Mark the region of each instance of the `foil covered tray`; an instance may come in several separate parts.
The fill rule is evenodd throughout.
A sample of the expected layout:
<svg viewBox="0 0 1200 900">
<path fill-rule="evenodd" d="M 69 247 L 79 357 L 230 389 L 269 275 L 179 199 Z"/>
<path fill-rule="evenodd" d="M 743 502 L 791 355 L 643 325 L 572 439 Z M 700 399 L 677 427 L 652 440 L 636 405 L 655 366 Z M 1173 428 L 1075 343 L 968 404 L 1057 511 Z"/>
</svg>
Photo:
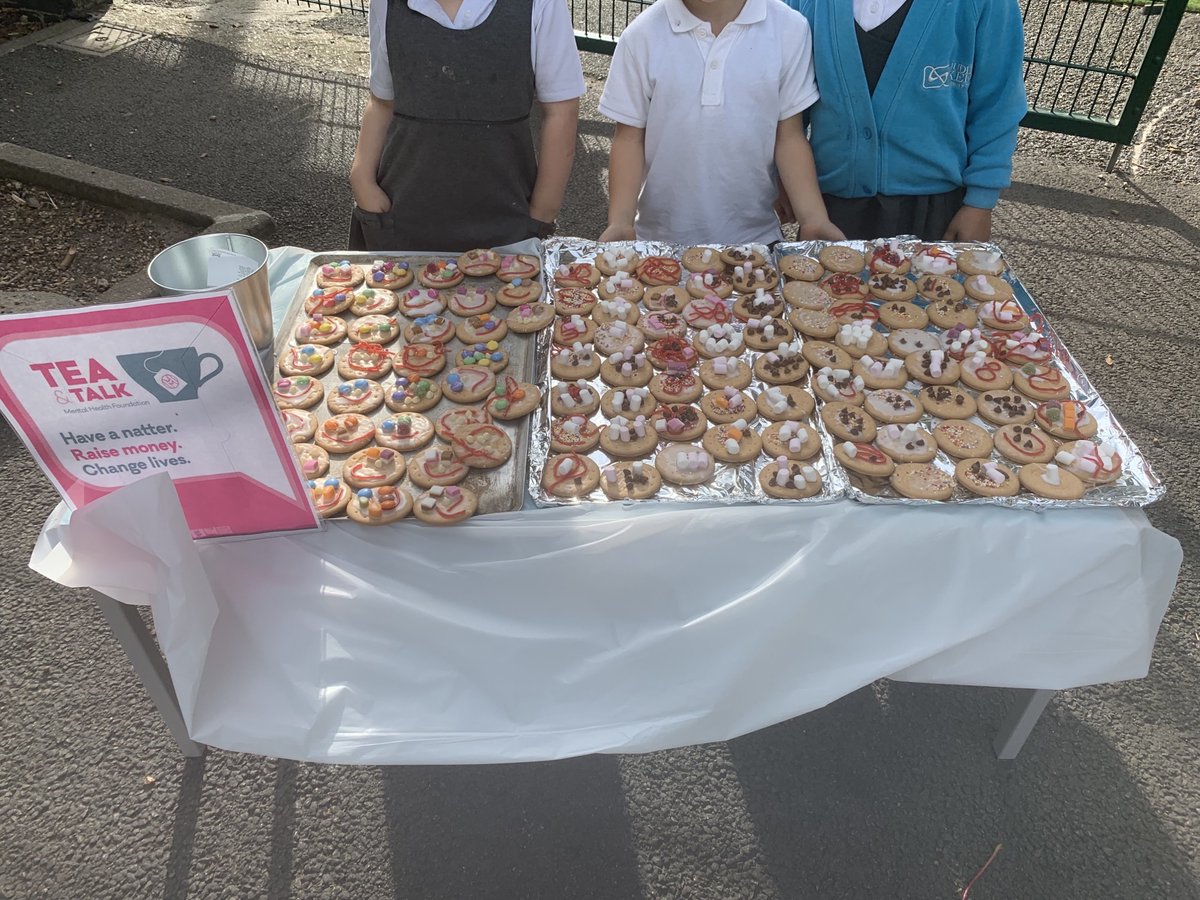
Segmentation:
<svg viewBox="0 0 1200 900">
<path fill-rule="evenodd" d="M 531 415 L 516 420 L 492 422 L 507 433 L 513 444 L 512 456 L 502 466 L 489 469 L 473 469 L 460 484 L 478 497 L 477 515 L 517 510 L 523 505 L 531 423 Z M 286 312 L 275 342 L 276 367 L 274 379 L 282 377 L 278 365 L 289 348 L 300 343 L 295 336 L 298 326 L 306 319 L 305 302 L 316 286 L 316 275 L 323 265 L 344 261 L 368 268 L 377 260 L 405 262 L 416 269 L 435 259 L 456 259 L 457 253 L 411 252 L 371 253 L 339 251 L 314 254 Z M 511 375 L 525 382 L 539 383 L 545 366 L 544 331 L 540 334 L 517 334 L 511 331 L 498 343 L 508 355 L 508 363 L 499 376 Z M 445 369 L 430 378 L 439 382 L 467 347 L 460 339 L 453 338 L 445 342 L 447 357 Z M 498 252 L 518 253 L 541 257 L 541 242 L 532 240 L 508 247 L 495 248 Z M 421 413 L 432 421 L 447 411 L 463 405 L 477 406 L 483 403 L 458 404 L 443 396 L 436 406 Z M 492 292 L 505 285 L 492 277 L 468 277 L 464 282 Z M 343 381 L 335 367 L 320 377 L 327 396 Z M 330 453 L 329 476 L 341 477 L 343 465 L 350 455 Z M 316 415 L 318 430 L 332 414 L 323 400 L 309 411 Z M 443 442 L 438 436 L 420 449 L 402 453 L 406 461 Z M 397 484 L 415 498 L 423 491 L 406 476 Z M 377 424 L 394 413 L 385 405 L 367 415 Z M 412 318 L 398 310 L 392 313 L 401 329 L 412 322 Z M 381 380 L 385 393 L 395 387 L 396 375 L 387 373 Z M 465 319 L 447 308 L 442 314 L 456 324 Z M 408 342 L 402 336 L 386 348 L 397 352 Z M 501 319 L 511 310 L 498 304 L 491 313 Z M 348 338 L 333 348 L 340 356 L 351 345 Z M 350 326 L 357 317 L 348 311 L 339 316 Z M 411 285 L 395 291 L 396 295 L 421 286 L 414 280 Z M 538 352 L 539 342 L 543 344 L 543 355 L 539 361 Z"/>
<path fill-rule="evenodd" d="M 962 503 L 999 505 L 1012 508 L 1029 509 L 1082 508 L 1112 506 L 1147 506 L 1162 498 L 1166 489 L 1046 318 L 1043 312 L 1006 261 L 1004 271 L 999 275 L 1012 289 L 1014 298 L 1029 317 L 1030 327 L 1048 341 L 1052 364 L 1060 370 L 1070 387 L 1069 398 L 1080 402 L 1097 421 L 1096 443 L 1106 443 L 1121 456 L 1122 474 L 1112 483 L 1091 486 L 1080 499 L 1051 500 L 1022 489 L 1015 497 L 979 497 L 957 483 L 949 501 L 912 499 L 902 496 L 887 482 L 864 478 L 846 471 L 831 451 L 837 441 L 818 414 L 817 426 L 830 450 L 828 463 L 845 474 L 848 496 L 863 503 L 927 504 Z M 906 257 L 922 246 L 932 246 L 955 253 L 974 250 L 1002 254 L 1001 248 L 991 243 L 923 243 L 907 235 L 890 239 Z M 797 254 L 814 258 L 830 243 L 819 241 L 781 243 L 775 247 L 776 265 L 786 256 Z M 939 448 L 931 464 L 953 476 L 956 461 Z M 869 259 L 877 244 L 869 241 L 839 242 L 862 252 Z M 916 423 L 930 432 L 943 420 L 926 413 Z M 993 449 L 989 458 L 1017 472 L 1020 466 Z M 967 420 L 994 434 L 1000 428 L 977 415 Z M 924 385 L 910 379 L 903 389 L 914 393 Z M 978 324 L 985 338 L 1004 333 Z M 891 330 L 877 320 L 873 329 L 886 335 Z M 918 294 L 912 301 L 924 309 L 930 304 Z M 922 330 L 938 336 L 943 331 L 931 324 Z M 979 393 L 961 382 L 956 386 L 977 397 Z M 951 276 L 961 283 L 968 277 L 959 272 Z M 870 276 L 866 269 L 859 273 L 864 280 Z M 887 301 L 869 300 L 877 307 Z M 914 271 L 906 277 L 918 277 Z"/>
<path fill-rule="evenodd" d="M 742 503 L 826 503 L 841 498 L 846 487 L 845 475 L 826 461 L 830 450 L 825 437 L 816 432 L 822 443 L 821 453 L 805 461 L 821 475 L 821 490 L 810 497 L 799 499 L 779 499 L 768 496 L 763 490 L 757 475 L 772 460 L 761 454 L 753 461 L 737 465 L 717 462 L 713 478 L 697 486 L 675 485 L 665 481 L 655 496 L 640 500 L 609 501 L 599 486 L 584 498 L 560 498 L 543 489 L 542 475 L 547 459 L 551 456 L 550 433 L 552 418 L 550 403 L 551 391 L 557 380 L 551 376 L 547 351 L 541 375 L 545 402 L 533 421 L 527 488 L 536 506 L 570 505 L 581 502 L 629 502 L 644 503 L 663 502 Z M 594 261 L 609 246 L 632 250 L 641 256 L 668 256 L 678 260 L 686 248 L 657 242 L 638 241 L 607 245 L 576 238 L 559 238 L 546 242 L 543 268 L 548 290 L 548 301 L 554 300 L 554 274 L 560 265 Z M 602 472 L 613 459 L 599 447 L 585 455 L 599 466 Z M 747 420 L 749 427 L 757 431 L 770 424 L 751 409 Z M 767 386 L 755 376 L 744 393 L 755 399 Z M 588 380 L 591 389 L 602 395 L 611 388 L 598 376 Z M 609 421 L 600 410 L 587 418 L 600 427 L 608 427 Z M 739 358 L 751 365 L 763 353 L 745 349 Z M 758 244 L 755 248 L 770 261 L 770 250 Z M 646 465 L 652 465 L 657 450 L 643 458 Z M 814 415 L 804 421 L 815 429 Z M 638 307 L 643 316 L 648 311 L 642 302 Z M 719 251 L 722 245 L 704 245 Z M 660 440 L 658 450 L 666 445 Z M 700 444 L 700 438 L 689 443 Z"/>
</svg>

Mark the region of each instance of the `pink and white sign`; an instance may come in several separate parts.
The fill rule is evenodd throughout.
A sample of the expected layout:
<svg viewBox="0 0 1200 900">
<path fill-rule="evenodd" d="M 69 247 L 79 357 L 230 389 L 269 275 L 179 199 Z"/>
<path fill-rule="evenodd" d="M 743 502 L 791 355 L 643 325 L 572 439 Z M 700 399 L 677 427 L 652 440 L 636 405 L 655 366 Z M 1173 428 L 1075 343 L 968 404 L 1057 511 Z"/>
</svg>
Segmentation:
<svg viewBox="0 0 1200 900">
<path fill-rule="evenodd" d="M 229 293 L 208 296 L 159 299 L 119 305 L 0 317 L 0 407 L 67 502 L 74 509 L 152 473 L 166 472 L 173 480 L 194 538 L 256 534 L 320 527 L 275 408 L 259 370 L 257 356 Z"/>
</svg>

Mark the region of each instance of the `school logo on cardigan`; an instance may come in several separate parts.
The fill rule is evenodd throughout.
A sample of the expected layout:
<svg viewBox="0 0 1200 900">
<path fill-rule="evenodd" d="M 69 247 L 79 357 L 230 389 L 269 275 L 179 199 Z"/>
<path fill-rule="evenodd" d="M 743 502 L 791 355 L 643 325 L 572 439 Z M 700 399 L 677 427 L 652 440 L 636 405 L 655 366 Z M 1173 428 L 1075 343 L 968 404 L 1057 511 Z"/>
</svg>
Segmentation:
<svg viewBox="0 0 1200 900">
<path fill-rule="evenodd" d="M 940 66 L 925 66 L 923 76 L 923 88 L 928 89 L 935 89 L 961 87 L 966 88 L 970 83 L 973 66 L 953 63 Z"/>
</svg>

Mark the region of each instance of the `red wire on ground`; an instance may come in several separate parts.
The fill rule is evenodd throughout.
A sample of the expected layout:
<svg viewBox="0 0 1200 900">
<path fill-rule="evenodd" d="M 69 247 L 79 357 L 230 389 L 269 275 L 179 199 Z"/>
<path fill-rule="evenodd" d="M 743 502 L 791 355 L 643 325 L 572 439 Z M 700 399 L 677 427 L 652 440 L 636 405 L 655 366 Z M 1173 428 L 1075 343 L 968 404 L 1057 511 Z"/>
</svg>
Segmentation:
<svg viewBox="0 0 1200 900">
<path fill-rule="evenodd" d="M 967 884 L 960 897 L 960 900 L 967 900 L 970 891 L 976 882 L 983 874 L 999 854 L 1002 848 L 1002 843 L 998 843 L 988 859 Z"/>
</svg>

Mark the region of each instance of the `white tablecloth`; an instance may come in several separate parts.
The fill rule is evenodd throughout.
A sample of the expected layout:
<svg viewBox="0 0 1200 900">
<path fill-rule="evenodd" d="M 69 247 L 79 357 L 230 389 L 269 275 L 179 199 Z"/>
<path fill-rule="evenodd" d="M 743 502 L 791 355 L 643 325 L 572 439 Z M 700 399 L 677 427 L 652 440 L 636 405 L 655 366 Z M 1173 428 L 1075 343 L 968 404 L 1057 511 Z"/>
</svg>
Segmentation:
<svg viewBox="0 0 1200 900">
<path fill-rule="evenodd" d="M 322 533 L 224 543 L 190 541 L 171 483 L 163 475 L 131 485 L 62 520 L 61 509 L 47 523 L 30 565 L 63 585 L 95 587 L 125 602 L 149 602 L 192 738 L 216 747 L 305 760 L 379 764 L 493 762 L 558 758 L 593 752 L 639 752 L 731 738 L 812 710 L 884 676 L 910 681 L 1058 689 L 1143 676 L 1183 558 L 1178 541 L 1154 529 L 1140 511 L 1109 509 L 1034 513 L 996 508 L 898 508 L 839 503 L 818 507 L 613 507 L 527 511 L 479 519 L 446 531 L 407 522 L 377 530 L 336 522 Z"/>
</svg>

